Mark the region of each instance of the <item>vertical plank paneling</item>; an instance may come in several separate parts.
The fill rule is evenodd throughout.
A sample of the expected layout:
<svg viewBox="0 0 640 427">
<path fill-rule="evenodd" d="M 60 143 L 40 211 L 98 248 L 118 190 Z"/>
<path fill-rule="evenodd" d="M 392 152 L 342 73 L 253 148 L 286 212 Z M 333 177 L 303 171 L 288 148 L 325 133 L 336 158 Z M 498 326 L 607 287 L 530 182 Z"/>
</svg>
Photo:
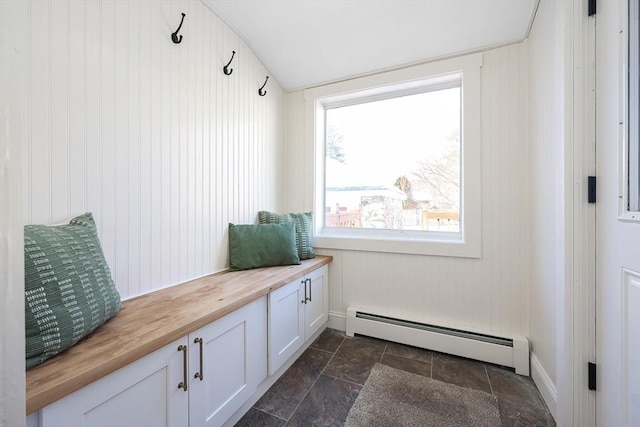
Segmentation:
<svg viewBox="0 0 640 427">
<path fill-rule="evenodd" d="M 29 103 L 30 107 L 29 124 L 31 152 L 30 164 L 31 168 L 29 194 L 25 195 L 31 202 L 31 210 L 27 221 L 37 223 L 47 223 L 51 222 L 51 125 L 51 45 L 50 29 L 51 19 L 51 4 L 35 2 L 30 4 L 31 12 L 31 24 L 29 38 L 31 48 L 30 53 L 30 76 L 29 86 L 31 98 Z"/>
<path fill-rule="evenodd" d="M 229 122 L 230 124 L 229 112 L 230 108 L 229 103 L 229 89 L 230 75 L 225 78 L 221 79 L 220 92 L 218 96 L 220 97 L 219 122 L 221 127 L 220 138 L 221 154 L 219 164 L 221 174 L 220 177 L 220 187 L 219 199 L 221 202 L 221 224 L 228 224 L 230 219 L 229 217 L 230 205 L 229 195 L 230 189 L 229 190 L 230 183 L 228 178 L 230 167 L 229 146 L 230 141 L 229 134 Z M 218 34 L 219 42 L 219 51 L 228 52 L 226 29 L 223 25 L 220 25 Z M 227 244 L 228 233 L 225 229 L 222 235 L 223 244 Z"/>
<path fill-rule="evenodd" d="M 226 152 L 223 150 L 224 140 L 223 138 L 225 125 L 223 118 L 224 103 L 223 88 L 228 76 L 223 75 L 216 78 L 216 91 L 215 95 L 216 113 L 215 117 L 216 129 L 216 148 L 215 152 L 216 176 L 216 189 L 215 196 L 217 201 L 216 206 L 216 241 L 225 243 L 224 237 L 226 233 L 227 222 L 225 213 L 226 211 L 225 196 L 223 192 L 224 183 L 222 178 L 224 174 L 223 168 L 226 163 L 224 157 Z M 214 34 L 216 45 L 216 51 L 228 53 L 222 42 L 222 24 L 219 18 L 217 18 Z M 226 262 L 224 250 L 223 252 L 219 245 L 216 249 L 216 264 L 220 265 Z M 219 61 L 217 69 L 220 70 L 220 63 Z"/>
<path fill-rule="evenodd" d="M 116 214 L 117 210 L 116 179 L 118 175 L 116 165 L 116 58 L 115 41 L 116 17 L 115 0 L 108 0 L 100 3 L 100 33 L 101 37 L 100 44 L 101 67 L 100 71 L 101 83 L 100 97 L 101 115 L 100 125 L 101 137 L 101 153 L 102 181 L 97 184 L 102 186 L 102 217 L 98 225 L 101 232 L 100 236 L 106 259 L 111 268 L 112 276 L 116 269 Z M 118 283 L 120 292 L 123 292 L 122 284 Z"/>
<path fill-rule="evenodd" d="M 180 198 L 180 173 L 179 166 L 181 158 L 180 124 L 182 120 L 180 113 L 180 84 L 183 79 L 175 77 L 181 75 L 181 59 L 178 46 L 168 42 L 167 51 L 170 56 L 170 66 L 169 83 L 170 91 L 168 100 L 170 108 L 168 119 L 170 124 L 170 133 L 168 142 L 169 152 L 170 176 L 169 181 L 170 185 L 169 204 L 171 210 L 170 215 L 169 228 L 171 235 L 169 261 L 171 265 L 171 270 L 170 282 L 175 283 L 180 281 L 181 262 L 180 253 L 182 252 L 180 234 L 180 209 L 184 202 Z M 177 15 L 178 8 L 171 1 L 167 19 L 171 22 L 169 18 Z"/>
<path fill-rule="evenodd" d="M 274 209 L 280 204 L 281 192 L 277 186 L 282 146 L 281 110 L 281 91 L 271 77 L 266 98 L 259 97 L 256 90 L 267 72 L 243 41 L 199 0 L 149 2 L 140 0 L 89 2 L 77 0 L 31 1 L 28 38 L 29 56 L 28 142 L 24 148 L 24 223 L 52 223 L 90 210 L 94 214 L 106 257 L 121 295 L 126 298 L 226 268 L 228 260 L 228 222 L 254 222 L 258 209 Z M 187 14 L 182 30 L 183 42 L 175 45 L 169 37 L 179 23 L 181 11 Z M 232 76 L 225 76 L 221 69 L 236 49 Z"/>
<path fill-rule="evenodd" d="M 119 290 L 125 294 L 133 294 L 129 288 L 129 204 L 129 180 L 130 168 L 129 139 L 129 114 L 130 110 L 129 97 L 131 89 L 129 68 L 130 64 L 129 43 L 130 39 L 129 10 L 129 2 L 115 1 L 114 42 L 114 53 L 115 129 L 115 138 L 114 142 L 115 152 L 115 218 L 116 222 L 115 233 L 116 260 L 113 274 Z"/>
<path fill-rule="evenodd" d="M 140 234 L 139 245 L 139 292 L 145 292 L 151 289 L 151 266 L 153 253 L 151 245 L 151 230 L 154 218 L 153 212 L 155 201 L 153 200 L 152 181 L 151 175 L 153 155 L 151 148 L 151 119 L 154 109 L 152 103 L 151 86 L 154 80 L 154 75 L 151 60 L 153 53 L 151 46 L 151 29 L 153 13 L 149 2 L 141 1 L 139 12 L 139 30 L 140 34 L 139 53 L 139 96 L 140 100 L 139 129 L 140 156 L 139 175 L 140 180 L 139 191 L 140 208 L 137 220 Z"/>
<path fill-rule="evenodd" d="M 178 98 L 177 102 L 178 110 L 178 119 L 179 162 L 177 166 L 179 179 L 179 245 L 180 251 L 179 255 L 178 280 L 183 282 L 188 276 L 188 262 L 190 257 L 189 244 L 190 237 L 189 233 L 190 221 L 189 214 L 191 202 L 189 198 L 190 188 L 189 190 L 190 149 L 191 141 L 189 141 L 189 99 L 195 95 L 189 92 L 191 80 L 189 62 L 190 58 L 189 49 L 193 42 L 185 42 L 181 45 L 174 45 L 174 50 L 176 50 L 179 63 L 178 84 Z M 184 8 L 186 2 L 182 1 L 176 4 L 175 20 L 179 22 L 180 13 Z M 183 33 L 188 40 L 191 36 L 193 27 L 193 19 L 190 19 L 189 29 L 184 28 Z"/>
<path fill-rule="evenodd" d="M 197 197 L 196 180 L 197 172 L 195 131 L 196 121 L 196 105 L 199 94 L 195 90 L 198 59 L 195 54 L 200 34 L 197 25 L 198 15 L 189 7 L 192 3 L 188 2 L 180 6 L 190 16 L 188 30 L 185 28 L 185 35 L 189 37 L 189 42 L 182 48 L 187 56 L 185 63 L 187 65 L 186 72 L 183 76 L 186 84 L 184 95 L 186 118 L 184 133 L 185 134 L 187 161 L 180 166 L 185 168 L 185 179 L 184 188 L 186 200 L 185 220 L 186 230 L 186 247 L 187 251 L 186 266 L 186 272 L 191 278 L 194 274 L 196 253 L 196 207 Z"/>
<path fill-rule="evenodd" d="M 567 320 L 555 317 L 564 311 L 563 302 L 558 301 L 559 289 L 565 289 L 565 272 L 573 270 L 573 266 L 564 266 L 565 253 L 564 240 L 566 235 L 564 222 L 566 215 L 563 210 L 566 205 L 564 182 L 567 171 L 565 163 L 565 142 L 567 122 L 564 116 L 566 92 L 565 81 L 566 71 L 560 58 L 565 52 L 565 35 L 559 24 L 558 11 L 563 8 L 551 2 L 542 2 L 536 17 L 536 23 L 527 42 L 529 66 L 528 92 L 529 96 L 529 126 L 531 143 L 528 155 L 531 181 L 529 186 L 531 202 L 530 223 L 531 244 L 530 249 L 531 278 L 527 298 L 530 302 L 531 312 L 529 336 L 533 345 L 532 352 L 551 380 L 557 382 L 556 369 L 559 362 L 562 367 L 566 362 L 558 360 L 558 355 L 568 351 L 557 348 L 560 341 L 556 336 L 558 326 Z M 557 384 L 561 390 L 563 384 Z"/>
<path fill-rule="evenodd" d="M 164 266 L 162 262 L 163 252 L 166 241 L 164 237 L 167 233 L 163 231 L 165 209 L 163 203 L 163 182 L 165 178 L 163 171 L 163 126 L 162 114 L 163 110 L 163 72 L 165 65 L 161 47 L 162 34 L 154 23 L 163 17 L 161 8 L 155 8 L 149 5 L 147 11 L 149 22 L 149 48 L 150 57 L 148 66 L 151 71 L 151 77 L 149 83 L 149 107 L 151 111 L 149 126 L 150 141 L 149 145 L 150 155 L 150 183 L 151 187 L 150 226 L 150 267 L 150 277 L 146 289 L 152 289 L 153 283 L 163 283 L 164 271 Z"/>
<path fill-rule="evenodd" d="M 201 219 L 201 238 L 200 269 L 198 273 L 202 274 L 210 270 L 213 264 L 211 253 L 212 230 L 210 217 L 213 213 L 211 206 L 212 177 L 211 172 L 211 148 L 212 144 L 211 97 L 211 90 L 214 75 L 211 68 L 212 63 L 210 30 L 211 26 L 211 15 L 206 13 L 204 7 L 199 12 L 201 19 L 202 43 L 199 55 L 202 59 L 202 91 L 201 114 L 203 126 L 200 137 L 202 149 L 201 159 L 202 169 L 202 198 L 200 215 Z"/>
<path fill-rule="evenodd" d="M 87 143 L 87 78 L 86 74 L 87 70 L 87 27 L 86 23 L 87 11 L 87 2 L 75 0 L 69 2 L 68 11 L 68 17 L 69 27 L 67 40 L 69 45 L 69 64 L 77 64 L 68 67 L 69 93 L 68 125 L 69 149 L 68 163 L 69 173 L 69 203 L 67 217 L 72 212 L 83 211 L 87 205 Z M 71 34 L 78 34 L 82 37 L 72 37 Z"/>
<path fill-rule="evenodd" d="M 529 222 L 528 167 L 524 164 L 529 150 L 529 140 L 526 134 L 526 98 L 521 90 L 526 62 L 522 61 L 521 44 L 483 52 L 482 83 L 482 215 L 482 258 L 477 259 L 324 249 L 321 253 L 333 255 L 330 310 L 336 314 L 344 314 L 349 304 L 394 311 L 417 321 L 493 331 L 499 335 L 529 335 L 527 330 L 529 275 Z M 305 126 L 303 93 L 287 94 L 288 118 L 292 119 L 287 125 L 287 180 L 293 180 L 302 170 L 298 163 L 313 164 L 313 145 L 306 142 L 304 148 L 299 146 Z M 277 144 L 281 137 L 279 98 L 266 96 L 265 107 L 259 111 L 266 117 L 260 131 L 268 150 L 261 154 L 270 164 L 279 164 Z M 264 176 L 274 187 L 290 189 L 284 211 L 300 211 L 300 201 L 313 192 L 312 181 L 285 186 L 282 174 L 278 172 Z M 298 158 L 304 153 L 305 159 Z"/>
<path fill-rule="evenodd" d="M 32 215 L 32 202 L 31 198 L 32 190 L 32 162 L 33 158 L 32 149 L 32 136 L 33 128 L 31 121 L 33 110 L 31 103 L 32 101 L 32 86 L 33 82 L 32 63 L 32 45 L 33 41 L 32 32 L 32 24 L 33 20 L 30 2 L 23 5 L 23 10 L 25 14 L 23 22 L 25 31 L 23 35 L 26 48 L 26 56 L 22 64 L 26 67 L 25 82 L 25 93 L 27 99 L 24 105 L 25 109 L 24 113 L 27 124 L 24 135 L 21 157 L 23 179 L 22 180 L 22 217 L 23 221 L 31 221 Z"/>
<path fill-rule="evenodd" d="M 196 3 L 193 8 L 195 13 L 197 34 L 195 38 L 194 49 L 195 65 L 194 69 L 195 73 L 195 88 L 194 117 L 193 136 L 195 144 L 194 159 L 195 157 L 195 170 L 194 197 L 195 201 L 194 220 L 195 229 L 194 231 L 195 243 L 193 247 L 195 254 L 193 262 L 194 264 L 192 275 L 198 276 L 203 274 L 203 243 L 204 239 L 203 218 L 204 188 L 203 190 L 204 172 L 204 162 L 203 135 L 208 124 L 204 119 L 203 111 L 204 97 L 206 90 L 206 86 L 204 80 L 205 62 L 202 50 L 204 44 L 205 36 L 203 19 L 204 5 Z"/>
<path fill-rule="evenodd" d="M 127 285 L 129 294 L 138 294 L 140 290 L 140 278 L 141 256 L 140 251 L 141 231 L 140 227 L 141 177 L 141 92 L 140 65 L 142 52 L 140 46 L 142 29 L 140 19 L 140 0 L 129 0 L 128 5 L 128 25 L 126 42 L 128 46 L 127 71 L 127 114 L 126 119 L 127 125 L 126 136 L 127 144 L 125 154 L 128 162 L 127 199 L 126 210 L 128 215 L 124 219 L 127 225 L 127 234 L 125 244 L 128 250 L 127 257 Z"/>
<path fill-rule="evenodd" d="M 171 43 L 161 43 L 162 36 L 166 36 L 166 26 L 157 26 L 154 36 L 157 40 L 157 46 L 160 56 L 160 79 L 162 90 L 159 90 L 160 104 L 160 114 L 159 121 L 154 125 L 160 128 L 161 148 L 161 167 L 159 173 L 161 185 L 161 259 L 162 271 L 160 284 L 175 283 L 172 271 L 176 258 L 173 258 L 174 250 L 172 243 L 174 239 L 174 231 L 172 226 L 173 208 L 171 201 L 173 193 L 172 176 L 173 171 L 172 158 L 173 125 L 171 119 L 173 113 L 172 106 L 172 85 L 171 76 L 174 72 L 171 51 Z M 169 2 L 162 2 L 156 16 L 156 22 L 160 22 L 169 16 L 170 9 Z"/>
<path fill-rule="evenodd" d="M 51 118 L 51 180 L 50 184 L 51 198 L 51 221 L 59 222 L 69 217 L 69 196 L 70 178 L 69 149 L 69 128 L 70 56 L 69 51 L 70 43 L 69 2 L 55 2 L 51 2 L 50 28 L 50 37 L 51 49 L 49 53 L 51 66 L 50 83 L 50 102 L 49 106 Z M 54 183 L 61 183 L 55 186 Z"/>
<path fill-rule="evenodd" d="M 85 188 L 87 193 L 85 209 L 93 213 L 95 220 L 99 227 L 100 234 L 104 236 L 101 226 L 104 220 L 102 205 L 103 197 L 102 193 L 103 187 L 102 126 L 102 98 L 103 83 L 102 79 L 103 69 L 100 65 L 102 60 L 102 26 L 101 3 L 78 1 L 85 5 L 86 15 L 85 25 L 86 37 L 85 45 L 86 51 L 84 68 L 86 77 L 84 98 L 86 107 L 85 120 L 85 138 L 84 142 L 86 151 L 86 168 Z M 77 212 L 75 205 L 71 212 Z"/>
</svg>

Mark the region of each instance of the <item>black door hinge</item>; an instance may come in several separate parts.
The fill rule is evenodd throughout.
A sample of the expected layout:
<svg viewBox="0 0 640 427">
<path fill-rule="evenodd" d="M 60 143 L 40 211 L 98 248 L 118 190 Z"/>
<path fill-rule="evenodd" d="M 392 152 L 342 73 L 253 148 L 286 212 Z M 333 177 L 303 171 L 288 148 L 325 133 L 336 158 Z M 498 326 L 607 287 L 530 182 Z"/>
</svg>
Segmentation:
<svg viewBox="0 0 640 427">
<path fill-rule="evenodd" d="M 596 14 L 596 0 L 588 0 L 588 16 L 592 16 Z"/>
<path fill-rule="evenodd" d="M 596 177 L 594 176 L 589 176 L 588 179 L 588 203 L 596 203 Z"/>
<path fill-rule="evenodd" d="M 589 362 L 588 365 L 588 389 L 591 390 L 595 391 L 596 389 L 596 364 L 594 363 Z"/>
</svg>

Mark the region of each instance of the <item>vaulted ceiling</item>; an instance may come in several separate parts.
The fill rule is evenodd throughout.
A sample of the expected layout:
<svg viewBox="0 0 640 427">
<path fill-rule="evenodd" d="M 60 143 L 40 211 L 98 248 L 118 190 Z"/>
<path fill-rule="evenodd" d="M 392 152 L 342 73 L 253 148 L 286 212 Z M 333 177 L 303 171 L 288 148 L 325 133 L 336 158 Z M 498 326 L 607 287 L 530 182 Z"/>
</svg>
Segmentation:
<svg viewBox="0 0 640 427">
<path fill-rule="evenodd" d="M 538 0 L 205 0 L 247 43 L 285 90 L 300 89 L 435 59 L 521 41 L 526 38 L 537 7 Z"/>
</svg>

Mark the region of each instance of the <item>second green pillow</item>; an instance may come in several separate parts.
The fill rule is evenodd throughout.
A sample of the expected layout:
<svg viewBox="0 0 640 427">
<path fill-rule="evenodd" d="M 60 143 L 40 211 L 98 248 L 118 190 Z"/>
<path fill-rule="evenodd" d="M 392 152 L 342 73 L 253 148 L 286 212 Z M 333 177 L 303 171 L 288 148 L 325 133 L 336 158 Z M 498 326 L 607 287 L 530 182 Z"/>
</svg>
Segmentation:
<svg viewBox="0 0 640 427">
<path fill-rule="evenodd" d="M 296 243 L 294 223 L 247 225 L 240 225 L 229 223 L 229 246 L 230 270 L 235 271 L 271 266 L 300 264 Z"/>
</svg>

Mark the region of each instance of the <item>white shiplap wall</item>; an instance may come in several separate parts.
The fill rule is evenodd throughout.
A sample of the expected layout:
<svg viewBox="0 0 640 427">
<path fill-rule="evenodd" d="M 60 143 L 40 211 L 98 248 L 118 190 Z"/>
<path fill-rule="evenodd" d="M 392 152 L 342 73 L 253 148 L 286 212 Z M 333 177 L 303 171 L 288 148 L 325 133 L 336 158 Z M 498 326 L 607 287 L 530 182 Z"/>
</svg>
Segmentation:
<svg viewBox="0 0 640 427">
<path fill-rule="evenodd" d="M 484 52 L 482 75 L 482 259 L 476 259 L 321 249 L 317 252 L 335 256 L 331 271 L 330 308 L 334 315 L 343 315 L 349 305 L 354 304 L 401 313 L 413 319 L 446 323 L 462 327 L 487 330 L 506 335 L 515 334 L 526 336 L 528 331 L 529 233 L 529 207 L 528 140 L 526 124 L 526 57 L 520 44 Z M 304 142 L 303 96 L 299 91 L 287 95 L 287 195 L 286 208 L 291 211 L 310 210 L 313 186 L 313 148 Z"/>
<path fill-rule="evenodd" d="M 121 295 L 126 298 L 223 269 L 227 264 L 227 222 L 253 223 L 260 208 L 276 210 L 281 206 L 283 131 L 283 94 L 276 81 L 270 77 L 265 98 L 257 94 L 268 73 L 245 43 L 204 4 L 195 0 L 173 1 L 127 1 L 33 0 L 28 5 L 28 65 L 25 71 L 29 82 L 27 140 L 23 150 L 24 223 L 56 223 L 89 210 L 94 214 L 108 262 Z M 174 44 L 170 38 L 180 22 L 181 12 L 187 14 L 180 33 L 184 37 L 181 44 Z M 234 51 L 233 74 L 225 76 L 221 70 Z"/>
<path fill-rule="evenodd" d="M 563 306 L 565 284 L 565 189 L 564 183 L 565 169 L 565 71 L 564 63 L 565 51 L 563 4 L 551 1 L 541 1 L 530 36 L 526 43 L 528 51 L 530 69 L 529 74 L 530 120 L 531 149 L 529 155 L 531 166 L 531 198 L 532 202 L 531 221 L 531 281 L 530 298 L 532 307 L 530 333 L 532 344 L 532 352 L 538 366 L 533 369 L 534 379 L 540 383 L 539 378 L 548 378 L 552 390 L 556 383 L 558 325 L 563 323 L 563 319 L 558 317 L 558 309 Z M 555 414 L 555 401 L 547 398 L 548 405 Z M 546 393 L 543 384 L 538 384 L 545 397 L 551 393 Z"/>
</svg>

